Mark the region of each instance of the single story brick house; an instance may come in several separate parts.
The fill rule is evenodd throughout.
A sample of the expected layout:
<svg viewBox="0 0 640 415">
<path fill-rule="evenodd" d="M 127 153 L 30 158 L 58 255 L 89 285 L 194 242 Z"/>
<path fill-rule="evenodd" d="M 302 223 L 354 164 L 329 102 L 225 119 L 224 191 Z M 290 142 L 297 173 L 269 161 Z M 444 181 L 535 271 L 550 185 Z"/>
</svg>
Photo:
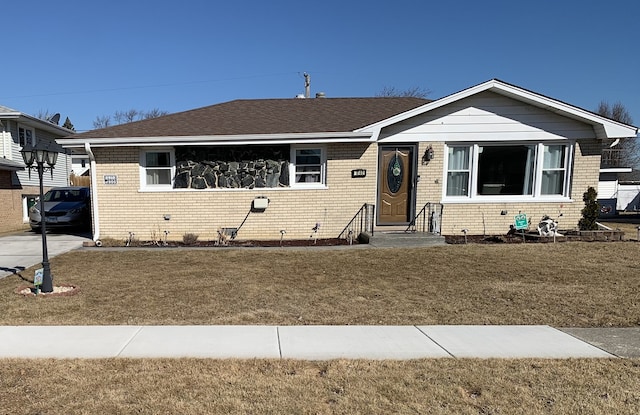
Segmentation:
<svg viewBox="0 0 640 415">
<path fill-rule="evenodd" d="M 232 228 L 239 239 L 334 238 L 364 222 L 366 230 L 406 229 L 427 209 L 429 225 L 421 228 L 446 234 L 506 234 L 518 213 L 526 214 L 534 226 L 544 214 L 558 219 L 560 229 L 576 228 L 583 206 L 582 195 L 589 186 L 598 187 L 602 141 L 635 137 L 638 129 L 500 80 L 494 79 L 434 101 L 408 97 L 284 99 L 238 100 L 160 117 L 82 133 L 57 140 L 64 147 L 89 157 L 92 182 L 94 238 L 126 238 L 131 231 L 141 240 L 167 238 L 179 241 L 185 233 L 199 234 L 201 240 L 217 238 L 219 229 Z M 435 212 L 438 224 L 430 223 Z"/>
</svg>

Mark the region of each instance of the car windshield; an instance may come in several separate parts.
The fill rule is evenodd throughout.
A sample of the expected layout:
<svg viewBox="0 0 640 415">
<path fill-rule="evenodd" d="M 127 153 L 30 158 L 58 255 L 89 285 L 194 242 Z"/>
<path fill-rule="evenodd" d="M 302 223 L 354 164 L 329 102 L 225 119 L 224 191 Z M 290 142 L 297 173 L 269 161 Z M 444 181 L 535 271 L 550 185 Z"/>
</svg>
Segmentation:
<svg viewBox="0 0 640 415">
<path fill-rule="evenodd" d="M 62 189 L 53 189 L 45 194 L 44 198 L 45 202 L 79 202 L 84 200 L 84 195 L 82 190 Z"/>
</svg>

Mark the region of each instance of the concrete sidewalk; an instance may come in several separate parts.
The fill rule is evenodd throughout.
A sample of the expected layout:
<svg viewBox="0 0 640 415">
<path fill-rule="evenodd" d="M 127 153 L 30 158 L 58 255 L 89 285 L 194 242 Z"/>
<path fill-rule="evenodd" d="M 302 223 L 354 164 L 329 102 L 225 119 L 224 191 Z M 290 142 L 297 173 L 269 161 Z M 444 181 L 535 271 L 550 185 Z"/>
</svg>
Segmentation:
<svg viewBox="0 0 640 415">
<path fill-rule="evenodd" d="M 612 358 L 614 355 L 562 331 L 548 326 L 0 326 L 0 358 L 175 358 L 186 357 L 209 358 L 260 358 L 318 360 L 341 359 L 392 359 L 396 360 L 429 358 Z"/>
</svg>

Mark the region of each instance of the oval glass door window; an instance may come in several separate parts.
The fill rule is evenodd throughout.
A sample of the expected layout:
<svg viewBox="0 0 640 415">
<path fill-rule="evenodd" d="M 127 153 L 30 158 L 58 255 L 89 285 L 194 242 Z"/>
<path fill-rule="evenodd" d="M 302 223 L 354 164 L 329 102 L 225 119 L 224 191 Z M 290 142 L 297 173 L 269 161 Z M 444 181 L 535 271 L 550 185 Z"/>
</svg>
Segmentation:
<svg viewBox="0 0 640 415">
<path fill-rule="evenodd" d="M 387 183 L 390 193 L 397 193 L 400 189 L 402 184 L 404 172 L 403 160 L 399 158 L 397 154 L 393 157 L 389 161 L 387 172 Z"/>
</svg>

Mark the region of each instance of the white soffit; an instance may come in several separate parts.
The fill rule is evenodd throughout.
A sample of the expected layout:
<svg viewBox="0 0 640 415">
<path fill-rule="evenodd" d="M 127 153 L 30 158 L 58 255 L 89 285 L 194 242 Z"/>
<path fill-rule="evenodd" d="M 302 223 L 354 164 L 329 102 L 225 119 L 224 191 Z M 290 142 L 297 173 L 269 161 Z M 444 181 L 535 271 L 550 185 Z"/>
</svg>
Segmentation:
<svg viewBox="0 0 640 415">
<path fill-rule="evenodd" d="M 368 126 L 361 128 L 356 132 L 377 131 L 388 126 L 444 106 L 485 91 L 493 92 L 558 114 L 593 126 L 597 138 L 601 139 L 626 138 L 635 137 L 638 133 L 638 128 L 633 126 L 624 124 L 568 104 L 498 80 L 494 79 L 442 98 Z"/>
</svg>

